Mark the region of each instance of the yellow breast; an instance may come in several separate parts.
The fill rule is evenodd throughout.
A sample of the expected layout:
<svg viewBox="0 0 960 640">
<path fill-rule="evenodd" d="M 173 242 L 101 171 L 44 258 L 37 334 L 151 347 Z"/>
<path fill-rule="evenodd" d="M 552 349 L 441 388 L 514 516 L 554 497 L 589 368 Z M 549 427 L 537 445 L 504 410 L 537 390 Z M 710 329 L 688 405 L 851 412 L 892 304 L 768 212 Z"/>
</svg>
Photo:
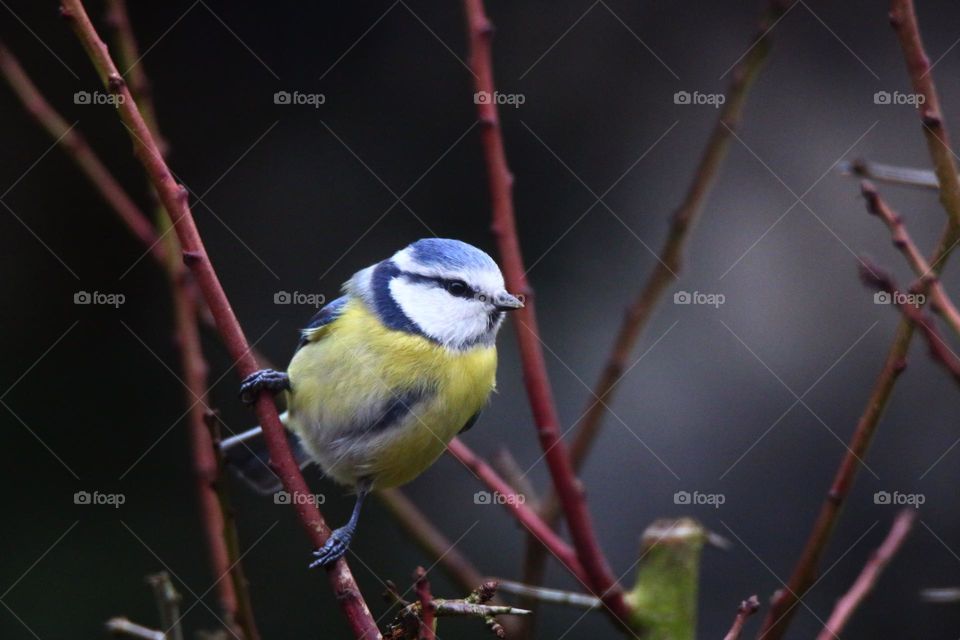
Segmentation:
<svg viewBox="0 0 960 640">
<path fill-rule="evenodd" d="M 311 336 L 311 341 L 297 352 L 288 368 L 291 384 L 288 426 L 300 436 L 303 444 L 330 477 L 343 484 L 354 485 L 362 478 L 370 478 L 377 489 L 407 483 L 432 464 L 467 421 L 484 406 L 495 384 L 496 350 L 491 345 L 455 352 L 414 334 L 387 329 L 360 301 L 350 300 L 339 318 Z M 386 405 L 398 397 L 424 397 L 396 423 L 380 429 L 364 429 L 364 425 L 375 423 Z"/>
</svg>

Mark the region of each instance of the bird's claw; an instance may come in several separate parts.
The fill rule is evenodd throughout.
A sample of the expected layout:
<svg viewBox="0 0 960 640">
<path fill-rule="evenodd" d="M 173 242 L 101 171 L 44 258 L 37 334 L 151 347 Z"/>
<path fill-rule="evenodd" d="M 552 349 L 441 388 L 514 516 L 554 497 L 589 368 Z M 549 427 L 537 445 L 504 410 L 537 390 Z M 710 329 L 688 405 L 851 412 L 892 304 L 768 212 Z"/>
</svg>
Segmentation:
<svg viewBox="0 0 960 640">
<path fill-rule="evenodd" d="M 290 380 L 286 373 L 270 369 L 263 369 L 252 374 L 243 380 L 240 387 L 240 399 L 245 404 L 253 404 L 256 400 L 258 395 L 263 391 L 267 391 L 274 393 L 290 389 Z"/>
<path fill-rule="evenodd" d="M 316 559 L 310 563 L 309 568 L 324 567 L 334 563 L 346 554 L 352 538 L 352 532 L 342 528 L 333 531 L 323 547 L 312 552 Z"/>
</svg>

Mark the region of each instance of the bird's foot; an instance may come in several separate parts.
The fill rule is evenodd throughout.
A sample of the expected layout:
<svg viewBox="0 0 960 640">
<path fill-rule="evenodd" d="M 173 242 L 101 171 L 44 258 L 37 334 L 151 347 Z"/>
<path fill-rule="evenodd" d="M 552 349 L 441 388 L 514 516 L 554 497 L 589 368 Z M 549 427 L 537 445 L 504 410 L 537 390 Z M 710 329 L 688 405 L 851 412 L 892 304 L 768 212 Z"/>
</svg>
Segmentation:
<svg viewBox="0 0 960 640">
<path fill-rule="evenodd" d="M 324 567 L 334 563 L 342 557 L 347 551 L 351 542 L 353 534 L 353 530 L 348 527 L 342 527 L 333 531 L 323 547 L 314 551 L 313 555 L 317 558 L 310 563 L 309 568 Z"/>
<path fill-rule="evenodd" d="M 268 391 L 274 394 L 286 390 L 290 390 L 290 380 L 286 373 L 270 369 L 263 369 L 252 374 L 243 380 L 240 387 L 240 398 L 243 403 L 248 404 L 253 404 L 256 400 L 258 395 L 263 391 Z"/>
</svg>

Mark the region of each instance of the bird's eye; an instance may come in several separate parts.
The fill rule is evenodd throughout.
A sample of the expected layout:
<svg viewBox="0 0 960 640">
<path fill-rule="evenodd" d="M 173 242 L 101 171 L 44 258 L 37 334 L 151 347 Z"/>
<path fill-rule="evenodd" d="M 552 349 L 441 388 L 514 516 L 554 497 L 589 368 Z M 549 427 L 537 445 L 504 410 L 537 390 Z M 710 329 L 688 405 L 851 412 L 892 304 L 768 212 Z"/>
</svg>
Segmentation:
<svg viewBox="0 0 960 640">
<path fill-rule="evenodd" d="M 449 293 L 455 296 L 462 296 L 467 293 L 468 288 L 467 284 L 463 281 L 459 280 L 453 280 L 448 282 L 446 287 Z"/>
</svg>

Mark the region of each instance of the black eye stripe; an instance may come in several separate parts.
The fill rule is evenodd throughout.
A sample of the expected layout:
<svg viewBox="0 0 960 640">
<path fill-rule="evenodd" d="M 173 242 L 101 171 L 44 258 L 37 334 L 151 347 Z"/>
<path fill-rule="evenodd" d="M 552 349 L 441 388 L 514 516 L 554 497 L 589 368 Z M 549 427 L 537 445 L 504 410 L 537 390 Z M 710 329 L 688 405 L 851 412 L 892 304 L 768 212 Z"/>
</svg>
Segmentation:
<svg viewBox="0 0 960 640">
<path fill-rule="evenodd" d="M 477 291 L 462 280 L 428 276 L 406 272 L 400 272 L 400 275 L 404 277 L 409 281 L 419 283 L 428 283 L 444 289 L 453 296 L 469 299 L 483 297 Z"/>
</svg>

